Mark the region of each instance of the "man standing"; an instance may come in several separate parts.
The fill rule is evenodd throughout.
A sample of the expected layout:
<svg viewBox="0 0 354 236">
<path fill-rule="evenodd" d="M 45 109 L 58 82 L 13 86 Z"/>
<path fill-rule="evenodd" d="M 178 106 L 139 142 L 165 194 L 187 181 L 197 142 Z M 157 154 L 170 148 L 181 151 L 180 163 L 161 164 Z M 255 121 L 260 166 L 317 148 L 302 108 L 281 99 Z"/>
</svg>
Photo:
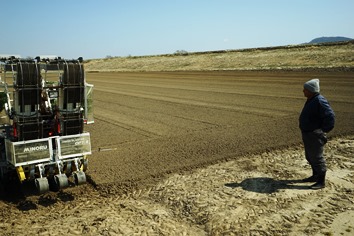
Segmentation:
<svg viewBox="0 0 354 236">
<path fill-rule="evenodd" d="M 320 189 L 325 187 L 325 177 L 327 169 L 325 160 L 323 156 L 324 145 L 326 144 L 327 140 L 326 133 L 330 131 L 334 128 L 335 119 L 335 115 L 327 100 L 320 93 L 319 79 L 311 79 L 305 83 L 303 91 L 304 95 L 307 99 L 299 118 L 299 124 L 302 134 L 302 139 L 304 144 L 305 156 L 311 166 L 313 175 L 303 180 L 303 182 L 316 182 L 309 187 L 312 189 Z"/>
</svg>

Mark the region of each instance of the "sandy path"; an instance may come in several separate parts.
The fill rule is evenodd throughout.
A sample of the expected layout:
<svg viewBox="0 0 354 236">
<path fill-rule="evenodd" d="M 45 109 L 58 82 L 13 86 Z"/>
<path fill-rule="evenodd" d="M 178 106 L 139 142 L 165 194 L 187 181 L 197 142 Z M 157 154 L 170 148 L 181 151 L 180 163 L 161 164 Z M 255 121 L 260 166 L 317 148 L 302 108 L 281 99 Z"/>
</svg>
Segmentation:
<svg viewBox="0 0 354 236">
<path fill-rule="evenodd" d="M 95 190 L 89 185 L 59 193 L 46 195 L 39 198 L 31 197 L 17 203 L 0 203 L 2 221 L 0 227 L 3 235 L 18 235 L 25 231 L 30 235 L 38 234 L 43 235 L 163 235 L 318 235 L 352 235 L 354 228 L 353 190 L 354 186 L 354 163 L 351 157 L 354 153 L 354 136 L 333 140 L 327 146 L 326 156 L 329 168 L 326 188 L 318 191 L 308 189 L 309 184 L 295 182 L 309 174 L 309 167 L 304 160 L 301 147 L 238 158 L 232 161 L 220 163 L 186 173 L 173 174 L 156 184 L 144 189 L 134 191 L 121 195 L 117 195 Z"/>
</svg>

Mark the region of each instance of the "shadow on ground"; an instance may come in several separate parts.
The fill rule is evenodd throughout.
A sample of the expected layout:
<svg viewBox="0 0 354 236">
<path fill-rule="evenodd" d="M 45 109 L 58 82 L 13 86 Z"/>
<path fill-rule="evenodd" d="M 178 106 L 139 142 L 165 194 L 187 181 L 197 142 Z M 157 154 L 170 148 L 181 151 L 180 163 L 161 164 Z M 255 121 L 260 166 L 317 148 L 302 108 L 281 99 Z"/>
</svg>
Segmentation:
<svg viewBox="0 0 354 236">
<path fill-rule="evenodd" d="M 250 178 L 246 179 L 239 183 L 233 182 L 235 183 L 229 183 L 225 184 L 226 187 L 235 188 L 241 188 L 244 190 L 259 193 L 269 194 L 277 192 L 281 189 L 287 189 L 308 190 L 310 186 L 298 185 L 298 184 L 303 182 L 300 180 L 275 180 L 272 178 L 263 177 L 259 177 L 257 178 Z"/>
</svg>

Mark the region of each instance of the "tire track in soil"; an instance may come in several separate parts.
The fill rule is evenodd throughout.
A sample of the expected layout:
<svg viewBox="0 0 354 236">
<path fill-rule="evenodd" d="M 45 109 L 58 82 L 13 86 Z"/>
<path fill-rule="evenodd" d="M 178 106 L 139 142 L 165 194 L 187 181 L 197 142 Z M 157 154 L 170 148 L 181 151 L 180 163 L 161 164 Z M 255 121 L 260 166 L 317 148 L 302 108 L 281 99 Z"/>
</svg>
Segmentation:
<svg viewBox="0 0 354 236">
<path fill-rule="evenodd" d="M 101 81 L 98 83 L 103 84 L 99 87 L 104 88 L 104 87 L 109 88 L 116 87 L 118 86 L 121 90 L 124 85 L 129 85 L 134 88 L 138 91 L 153 89 L 151 90 L 164 89 L 160 91 L 167 93 L 171 91 L 174 92 L 178 91 L 195 93 L 196 92 L 211 93 L 224 95 L 222 94 L 249 96 L 257 97 L 257 99 L 268 98 L 277 98 L 279 97 L 271 94 L 260 94 L 256 92 L 251 92 L 254 88 L 247 92 L 243 89 L 239 91 L 232 86 L 236 83 L 227 83 L 229 84 L 221 83 L 217 83 L 213 86 L 219 86 L 214 88 L 209 85 L 205 88 L 201 88 L 197 87 L 193 88 L 189 87 L 191 81 L 185 82 L 181 85 L 176 86 L 155 84 L 153 86 L 150 81 L 143 83 L 121 82 Z M 283 98 L 292 99 L 299 99 L 295 94 L 291 96 L 289 95 L 284 95 Z M 273 84 L 270 86 L 268 83 L 267 87 L 275 86 L 278 84 Z M 200 81 L 195 84 L 200 86 Z M 129 90 L 129 88 L 124 88 L 124 91 Z M 107 84 L 111 84 L 113 86 L 107 86 Z M 225 86 L 225 88 L 220 88 L 221 86 Z M 188 86 L 183 84 L 188 83 Z M 249 86 L 249 79 L 247 83 Z M 283 85 L 284 89 L 287 87 Z M 281 89 L 281 86 L 277 88 Z M 103 92 L 106 89 L 102 89 Z M 263 87 L 264 90 L 264 84 Z"/>
<path fill-rule="evenodd" d="M 225 110 L 237 112 L 241 112 L 254 115 L 268 117 L 275 117 L 288 115 L 289 113 L 285 111 L 281 110 L 274 109 L 270 110 L 267 108 L 259 108 L 248 106 L 238 104 L 237 106 L 220 104 L 220 103 L 205 102 L 197 100 L 185 99 L 171 97 L 163 96 L 146 93 L 139 93 L 133 92 L 119 91 L 113 90 L 109 88 L 105 88 L 101 90 L 96 89 L 103 92 L 109 92 L 109 93 L 122 95 L 147 99 L 155 100 L 158 102 L 165 102 L 172 103 L 181 104 L 189 106 L 197 106 L 206 107 L 214 109 Z"/>
<path fill-rule="evenodd" d="M 123 116 L 117 117 L 115 113 L 109 114 L 109 112 L 105 112 L 104 115 L 97 115 L 97 120 L 99 120 L 102 122 L 111 124 L 117 127 L 122 128 L 135 133 L 140 136 L 142 136 L 148 138 L 161 137 L 162 135 L 158 133 L 155 133 L 146 129 L 139 127 L 141 125 L 137 125 L 137 122 L 132 122 L 132 119 L 125 119 L 121 117 Z M 106 111 L 103 109 L 97 109 L 98 113 L 100 111 Z"/>
</svg>

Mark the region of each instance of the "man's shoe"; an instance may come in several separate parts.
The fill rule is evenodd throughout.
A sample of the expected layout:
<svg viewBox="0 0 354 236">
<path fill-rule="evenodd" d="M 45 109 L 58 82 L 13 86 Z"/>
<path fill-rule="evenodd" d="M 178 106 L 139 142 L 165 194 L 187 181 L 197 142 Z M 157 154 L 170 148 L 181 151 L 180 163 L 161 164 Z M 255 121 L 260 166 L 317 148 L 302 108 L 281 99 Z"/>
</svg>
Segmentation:
<svg viewBox="0 0 354 236">
<path fill-rule="evenodd" d="M 317 182 L 314 184 L 310 186 L 310 188 L 316 190 L 320 189 L 325 188 L 325 180 L 326 172 L 323 172 L 325 173 L 319 175 L 318 178 Z"/>
<path fill-rule="evenodd" d="M 310 188 L 316 190 L 320 189 L 325 188 L 325 183 L 323 182 L 316 182 L 316 183 L 310 186 Z"/>
<path fill-rule="evenodd" d="M 305 183 L 308 182 L 317 182 L 318 180 L 318 176 L 313 175 L 313 176 L 300 180 Z"/>
</svg>

